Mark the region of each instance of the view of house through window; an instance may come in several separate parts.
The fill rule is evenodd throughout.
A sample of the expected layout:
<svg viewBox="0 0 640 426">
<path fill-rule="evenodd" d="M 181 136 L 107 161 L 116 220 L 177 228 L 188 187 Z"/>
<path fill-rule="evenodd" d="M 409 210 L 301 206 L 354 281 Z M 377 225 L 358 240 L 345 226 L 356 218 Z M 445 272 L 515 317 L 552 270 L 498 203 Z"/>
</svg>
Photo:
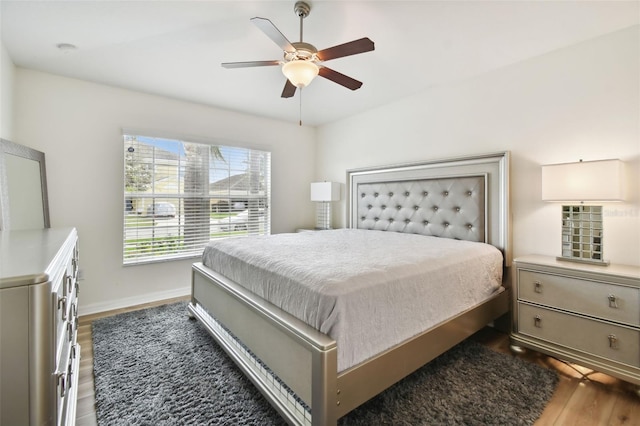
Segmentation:
<svg viewBox="0 0 640 426">
<path fill-rule="evenodd" d="M 245 148 L 195 143 L 185 141 L 124 134 L 124 217 L 123 254 L 124 264 L 131 264 L 197 256 L 201 254 L 204 246 L 210 239 L 270 234 L 270 153 Z"/>
</svg>

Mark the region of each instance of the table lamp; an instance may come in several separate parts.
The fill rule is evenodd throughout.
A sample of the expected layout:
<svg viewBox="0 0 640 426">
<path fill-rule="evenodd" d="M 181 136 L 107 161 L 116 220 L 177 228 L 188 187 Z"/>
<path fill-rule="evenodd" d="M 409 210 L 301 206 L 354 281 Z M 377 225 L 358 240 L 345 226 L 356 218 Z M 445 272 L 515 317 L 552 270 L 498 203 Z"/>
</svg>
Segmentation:
<svg viewBox="0 0 640 426">
<path fill-rule="evenodd" d="M 562 202 L 562 255 L 557 259 L 601 265 L 608 265 L 603 256 L 603 210 L 600 204 L 604 202 L 617 202 L 624 201 L 624 163 L 616 159 L 610 160 L 582 161 L 571 163 L 542 165 L 542 201 Z"/>
<path fill-rule="evenodd" d="M 340 184 L 335 182 L 318 182 L 314 183 L 311 183 L 311 201 L 317 202 L 316 213 L 316 229 L 331 229 L 331 202 L 338 201 L 340 200 Z"/>
</svg>

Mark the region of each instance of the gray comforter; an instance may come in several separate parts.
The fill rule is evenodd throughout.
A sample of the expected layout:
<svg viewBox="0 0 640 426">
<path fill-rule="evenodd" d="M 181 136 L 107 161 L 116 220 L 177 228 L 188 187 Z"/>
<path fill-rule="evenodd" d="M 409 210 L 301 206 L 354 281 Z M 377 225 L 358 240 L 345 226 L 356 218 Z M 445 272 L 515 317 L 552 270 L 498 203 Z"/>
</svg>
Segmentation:
<svg viewBox="0 0 640 426">
<path fill-rule="evenodd" d="M 218 240 L 209 243 L 203 254 L 204 265 L 220 273 L 336 340 L 338 349 L 338 370 L 343 371 L 487 299 L 501 287 L 503 261 L 501 251 L 487 244 L 402 233 L 349 229 Z"/>
</svg>

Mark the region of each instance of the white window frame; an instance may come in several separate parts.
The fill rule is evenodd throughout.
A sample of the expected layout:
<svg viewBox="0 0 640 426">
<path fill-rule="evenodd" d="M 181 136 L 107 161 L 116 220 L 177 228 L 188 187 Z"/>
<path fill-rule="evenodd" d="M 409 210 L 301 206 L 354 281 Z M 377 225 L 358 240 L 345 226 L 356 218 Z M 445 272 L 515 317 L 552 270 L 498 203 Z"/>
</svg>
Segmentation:
<svg viewBox="0 0 640 426">
<path fill-rule="evenodd" d="M 171 138 L 152 137 L 128 132 L 123 135 L 124 144 L 123 155 L 124 171 L 123 198 L 123 265 L 130 265 L 197 257 L 202 255 L 203 247 L 212 239 L 246 237 L 252 235 L 270 235 L 270 152 L 235 146 L 207 144 Z"/>
</svg>

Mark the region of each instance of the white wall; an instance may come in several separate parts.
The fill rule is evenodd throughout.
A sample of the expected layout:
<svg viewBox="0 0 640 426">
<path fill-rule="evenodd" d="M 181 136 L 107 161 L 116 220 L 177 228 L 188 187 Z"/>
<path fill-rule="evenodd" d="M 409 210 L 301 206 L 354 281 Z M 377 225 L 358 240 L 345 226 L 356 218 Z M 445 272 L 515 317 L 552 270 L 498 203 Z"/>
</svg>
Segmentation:
<svg viewBox="0 0 640 426">
<path fill-rule="evenodd" d="M 0 44 L 0 137 L 8 140 L 12 140 L 13 119 L 13 85 L 14 81 L 15 67 L 4 46 L 1 42 Z"/>
<path fill-rule="evenodd" d="M 272 233 L 287 232 L 308 224 L 313 217 L 313 205 L 308 200 L 309 184 L 314 176 L 315 129 L 298 126 L 296 122 L 286 123 L 76 80 L 24 69 L 17 68 L 15 79 L 14 141 L 45 152 L 52 227 L 73 226 L 78 229 L 81 253 L 81 269 L 84 274 L 80 297 L 80 313 L 85 314 L 189 293 L 191 260 L 166 262 L 140 266 L 122 267 L 123 193 L 123 152 L 122 127 L 172 136 L 190 137 L 222 144 L 234 144 L 270 150 L 272 154 Z"/>
<path fill-rule="evenodd" d="M 613 262 L 640 265 L 640 199 L 638 185 L 640 178 L 640 109 L 639 26 L 631 28 L 563 49 L 470 79 L 441 86 L 389 105 L 319 128 L 318 133 L 317 179 L 345 182 L 345 171 L 351 168 L 400 163 L 508 150 L 512 153 L 511 196 L 514 256 L 535 253 L 560 256 L 560 205 L 541 202 L 540 165 L 574 161 L 619 158 L 627 162 L 630 170 L 631 197 L 627 203 L 606 205 L 604 223 L 604 256 Z M 345 204 L 344 200 L 335 209 L 334 224 L 345 224 Z"/>
</svg>

